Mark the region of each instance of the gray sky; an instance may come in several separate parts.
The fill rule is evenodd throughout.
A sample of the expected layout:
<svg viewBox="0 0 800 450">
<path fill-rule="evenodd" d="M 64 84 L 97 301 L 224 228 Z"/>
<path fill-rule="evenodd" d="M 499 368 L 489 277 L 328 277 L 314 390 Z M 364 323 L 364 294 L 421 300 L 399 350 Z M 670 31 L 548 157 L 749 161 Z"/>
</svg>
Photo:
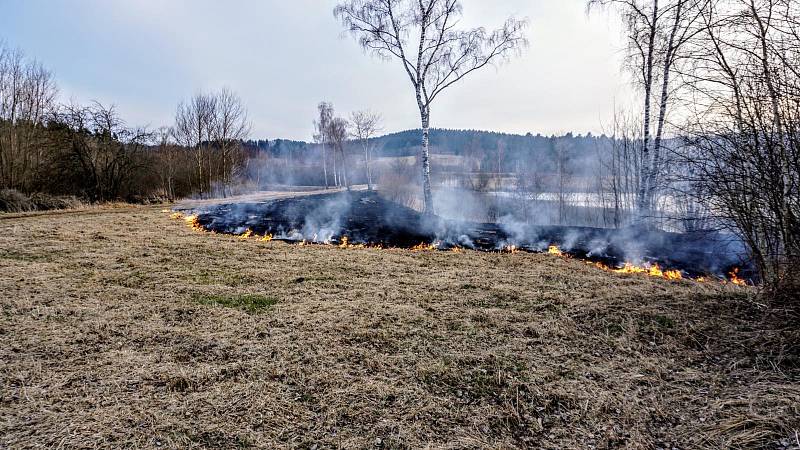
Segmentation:
<svg viewBox="0 0 800 450">
<path fill-rule="evenodd" d="M 227 86 L 239 93 L 248 107 L 255 138 L 311 139 L 316 104 L 322 100 L 333 101 L 339 115 L 367 108 L 383 113 L 387 133 L 420 126 L 412 88 L 397 60 L 385 62 L 364 54 L 352 38 L 342 35 L 342 28 L 332 15 L 335 0 L 243 0 L 235 1 L 195 0 L 0 0 L 0 37 L 40 61 L 56 73 L 62 98 L 115 104 L 130 125 L 170 125 L 178 102 L 196 92 Z M 530 19 L 530 46 L 522 56 L 496 70 L 490 67 L 448 90 L 432 108 L 432 126 L 522 133 L 601 132 L 615 104 L 625 103 L 630 96 L 628 78 L 619 70 L 622 44 L 617 23 L 606 13 L 585 14 L 585 0 L 464 0 L 464 26 L 497 27 L 509 14 Z"/>
</svg>

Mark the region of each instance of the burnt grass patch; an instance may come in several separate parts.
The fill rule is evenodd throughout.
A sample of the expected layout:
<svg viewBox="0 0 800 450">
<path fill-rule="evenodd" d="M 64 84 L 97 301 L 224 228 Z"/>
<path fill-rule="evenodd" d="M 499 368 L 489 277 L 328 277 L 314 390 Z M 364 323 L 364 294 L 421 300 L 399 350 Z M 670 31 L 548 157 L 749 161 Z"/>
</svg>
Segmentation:
<svg viewBox="0 0 800 450">
<path fill-rule="evenodd" d="M 692 277 L 713 275 L 725 278 L 735 268 L 746 280 L 757 280 L 753 264 L 748 261 L 741 242 L 730 235 L 715 232 L 671 233 L 638 227 L 623 229 L 559 226 L 544 226 L 516 223 L 482 223 L 451 220 L 436 216 L 421 214 L 417 211 L 386 199 L 374 191 L 348 191 L 290 197 L 250 203 L 214 204 L 180 210 L 197 217 L 197 225 L 208 231 L 232 235 L 241 235 L 247 232 L 260 236 L 269 235 L 276 239 L 291 242 L 340 244 L 345 243 L 409 249 L 420 244 L 435 244 L 438 249 L 447 250 L 458 247 L 491 252 L 502 251 L 510 246 L 518 250 L 537 252 L 547 251 L 549 245 L 563 246 L 564 254 L 602 263 L 611 267 L 620 267 L 632 257 L 666 268 L 679 270 Z"/>
</svg>

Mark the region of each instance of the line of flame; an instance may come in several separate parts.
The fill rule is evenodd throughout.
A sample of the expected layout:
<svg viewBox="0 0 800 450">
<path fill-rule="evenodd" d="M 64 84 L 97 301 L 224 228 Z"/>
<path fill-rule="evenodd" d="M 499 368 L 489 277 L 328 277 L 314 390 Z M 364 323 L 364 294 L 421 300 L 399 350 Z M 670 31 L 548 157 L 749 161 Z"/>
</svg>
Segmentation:
<svg viewBox="0 0 800 450">
<path fill-rule="evenodd" d="M 676 269 L 664 270 L 657 264 L 640 266 L 627 262 L 620 268 L 612 268 L 600 262 L 585 261 L 586 263 L 604 271 L 620 274 L 645 274 L 649 276 L 673 281 L 685 279 L 682 272 Z M 183 219 L 192 230 L 198 232 L 208 232 L 200 223 L 197 215 L 186 216 L 179 212 L 175 212 L 170 215 L 171 219 L 178 220 Z M 383 249 L 383 245 L 351 244 L 348 236 L 342 236 L 337 247 L 344 249 L 355 249 L 372 248 Z M 274 239 L 273 234 L 257 235 L 249 227 L 245 232 L 238 236 L 238 240 L 247 240 L 253 237 L 262 242 L 269 242 Z M 423 242 L 411 248 L 411 251 L 419 252 L 424 251 L 435 251 L 442 248 L 441 241 L 428 244 Z M 739 277 L 739 268 L 734 268 L 728 275 L 730 280 L 722 280 L 738 286 L 748 286 L 747 282 Z M 548 247 L 547 253 L 551 255 L 570 259 L 570 255 L 562 251 L 559 246 L 554 244 Z M 514 245 L 508 245 L 501 250 L 506 253 L 519 253 L 519 248 Z M 311 242 L 304 240 L 297 243 L 301 246 L 316 244 L 316 235 Z M 693 280 L 702 284 L 708 281 L 707 277 L 702 276 Z M 463 249 L 457 246 L 449 249 L 455 253 L 463 253 Z M 321 245 L 331 245 L 331 241 L 326 241 Z"/>
</svg>

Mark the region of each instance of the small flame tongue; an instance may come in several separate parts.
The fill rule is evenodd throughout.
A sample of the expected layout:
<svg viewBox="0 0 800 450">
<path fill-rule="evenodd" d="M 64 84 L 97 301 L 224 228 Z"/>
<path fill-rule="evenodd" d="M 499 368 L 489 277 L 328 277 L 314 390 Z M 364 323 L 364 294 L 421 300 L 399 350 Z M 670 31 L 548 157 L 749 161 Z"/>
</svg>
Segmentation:
<svg viewBox="0 0 800 450">
<path fill-rule="evenodd" d="M 739 277 L 739 268 L 735 268 L 729 273 L 730 281 L 730 282 L 736 285 L 741 286 L 747 286 L 747 282 Z"/>
<path fill-rule="evenodd" d="M 411 248 L 412 251 L 433 251 L 438 249 L 438 247 L 437 243 L 435 243 L 427 244 L 423 242 Z"/>
</svg>

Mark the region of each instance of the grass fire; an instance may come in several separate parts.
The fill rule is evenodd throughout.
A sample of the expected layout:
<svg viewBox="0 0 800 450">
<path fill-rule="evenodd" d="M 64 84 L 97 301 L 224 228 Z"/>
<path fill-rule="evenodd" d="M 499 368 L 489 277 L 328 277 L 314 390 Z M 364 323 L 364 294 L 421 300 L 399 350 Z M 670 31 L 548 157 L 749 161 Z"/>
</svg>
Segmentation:
<svg viewBox="0 0 800 450">
<path fill-rule="evenodd" d="M 374 449 L 800 450 L 800 36 L 800 0 L 554 0 L 108 1 L 0 1 L 0 449 Z"/>
<path fill-rule="evenodd" d="M 501 246 L 495 246 L 494 250 L 503 253 L 513 254 L 520 251 L 543 252 L 553 256 L 570 258 L 577 257 L 601 270 L 617 274 L 642 275 L 674 281 L 686 279 L 693 279 L 699 282 L 704 282 L 714 279 L 724 283 L 731 283 L 738 286 L 747 286 L 748 282 L 739 277 L 740 268 L 731 266 L 726 276 L 720 273 L 713 274 L 692 270 L 693 276 L 685 276 L 681 269 L 665 269 L 657 262 L 638 264 L 628 261 L 620 260 L 616 266 L 610 266 L 606 263 L 611 259 L 606 255 L 585 255 L 581 258 L 578 251 L 572 253 L 566 252 L 557 244 L 546 245 L 539 249 L 530 246 L 511 244 Z M 280 233 L 277 239 L 302 245 L 316 244 L 321 245 L 332 245 L 343 249 L 364 248 L 407 248 L 413 252 L 447 250 L 460 253 L 465 249 L 459 245 L 437 239 L 430 243 L 422 242 L 412 246 L 405 247 L 401 244 L 393 245 L 391 240 L 381 240 L 377 242 L 363 241 L 354 244 L 347 235 L 336 236 L 326 232 L 326 240 L 320 240 L 318 229 L 309 239 L 296 229 L 292 229 L 291 223 L 303 218 L 283 218 L 286 222 L 278 225 L 272 224 L 276 228 L 262 235 L 255 234 L 249 227 L 239 234 L 235 232 L 227 231 L 242 240 L 253 238 L 265 242 L 269 242 L 276 238 L 273 232 Z M 172 212 L 170 218 L 184 220 L 191 229 L 201 232 L 207 231 L 214 232 L 219 225 L 212 221 L 207 229 L 200 221 L 199 215 L 193 212 L 187 216 L 180 212 Z M 348 202 L 378 201 L 368 193 L 355 195 L 347 193 L 346 197 Z M 331 202 L 330 196 L 323 195 L 311 197 L 321 204 Z M 367 212 L 356 219 L 373 223 L 381 218 L 369 217 Z M 492 251 L 492 247 L 472 247 L 476 250 Z M 203 213 L 209 215 L 216 214 L 213 210 Z M 253 219 L 254 214 L 248 214 L 248 219 Z M 266 215 L 264 220 L 275 220 Z M 380 212 L 388 205 L 383 204 Z M 457 228 L 463 228 L 463 224 Z"/>
</svg>

